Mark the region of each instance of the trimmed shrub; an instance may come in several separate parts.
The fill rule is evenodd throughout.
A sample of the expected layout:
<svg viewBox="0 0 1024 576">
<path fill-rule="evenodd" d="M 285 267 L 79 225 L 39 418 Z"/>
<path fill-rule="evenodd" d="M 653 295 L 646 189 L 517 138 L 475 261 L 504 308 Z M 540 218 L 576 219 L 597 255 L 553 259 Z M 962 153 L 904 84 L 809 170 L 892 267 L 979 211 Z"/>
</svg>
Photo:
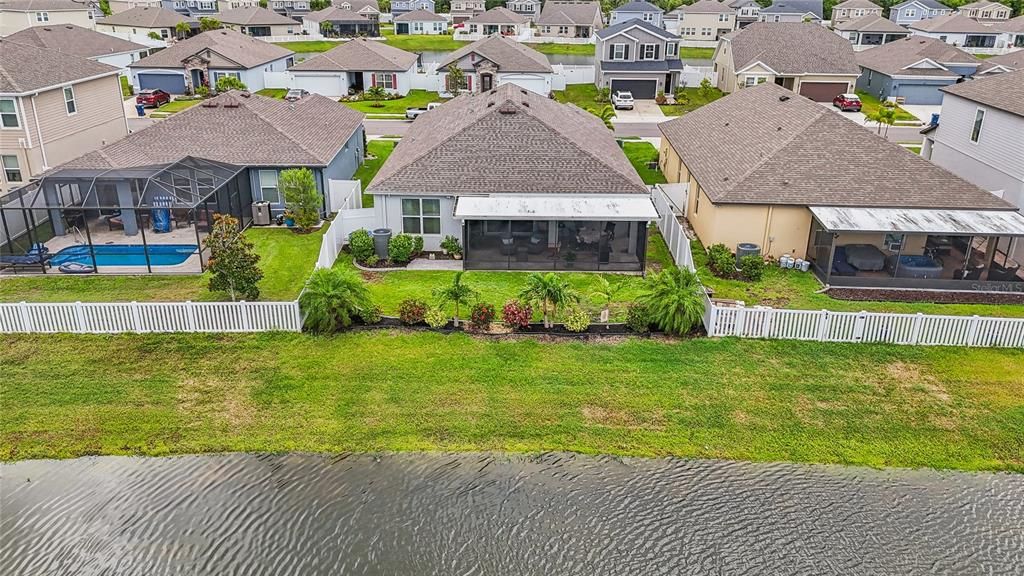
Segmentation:
<svg viewBox="0 0 1024 576">
<path fill-rule="evenodd" d="M 502 319 L 505 325 L 514 329 L 526 328 L 529 324 L 532 318 L 532 308 L 527 304 L 522 303 L 518 300 L 509 300 L 504 305 L 502 311 Z"/>
<path fill-rule="evenodd" d="M 425 302 L 415 299 L 406 299 L 401 302 L 399 308 L 399 316 L 400 320 L 403 324 L 410 325 L 421 323 L 424 319 L 429 307 Z"/>
<path fill-rule="evenodd" d="M 643 334 L 650 332 L 651 318 L 651 313 L 646 305 L 638 302 L 633 302 L 628 306 L 625 324 L 631 331 Z"/>
<path fill-rule="evenodd" d="M 447 235 L 440 244 L 440 248 L 449 254 L 454 255 L 462 253 L 462 247 L 457 237 L 453 235 Z"/>
<path fill-rule="evenodd" d="M 735 260 L 731 251 L 723 244 L 714 244 L 708 250 L 708 265 L 711 270 L 716 276 L 724 278 L 730 278 L 735 276 Z"/>
<path fill-rule="evenodd" d="M 563 320 L 563 324 L 568 331 L 573 332 L 580 333 L 587 330 L 591 323 L 591 318 L 588 312 L 580 308 L 574 308 L 568 312 Z"/>
<path fill-rule="evenodd" d="M 446 326 L 449 320 L 447 313 L 441 307 L 437 307 L 429 309 L 425 316 L 425 321 L 429 327 L 436 329 L 442 328 Z"/>
<path fill-rule="evenodd" d="M 374 305 L 361 310 L 358 315 L 361 321 L 365 324 L 375 324 L 380 322 L 382 318 L 382 311 L 380 307 Z"/>
<path fill-rule="evenodd" d="M 373 241 L 368 231 L 364 229 L 359 229 L 349 234 L 349 248 L 355 260 L 361 263 L 366 263 L 371 256 L 374 256 L 374 248 Z"/>
<path fill-rule="evenodd" d="M 757 282 L 761 280 L 764 274 L 766 267 L 764 260 L 759 256 L 753 255 L 748 255 L 740 258 L 739 262 L 740 276 L 745 280 L 752 282 Z"/>
<path fill-rule="evenodd" d="M 388 247 L 389 258 L 392 262 L 400 264 L 408 263 L 412 258 L 415 243 L 412 236 L 408 234 L 403 233 L 392 237 L 389 242 Z"/>
<path fill-rule="evenodd" d="M 486 329 L 495 318 L 495 308 L 492 304 L 479 302 L 472 307 L 470 317 L 470 322 L 473 327 L 477 329 Z"/>
<path fill-rule="evenodd" d="M 374 267 L 380 262 L 380 258 L 375 254 L 371 254 L 365 261 L 364 264 L 369 267 Z"/>
<path fill-rule="evenodd" d="M 424 240 L 422 236 L 413 236 L 413 255 L 416 256 L 420 255 L 423 251 L 424 247 Z"/>
</svg>

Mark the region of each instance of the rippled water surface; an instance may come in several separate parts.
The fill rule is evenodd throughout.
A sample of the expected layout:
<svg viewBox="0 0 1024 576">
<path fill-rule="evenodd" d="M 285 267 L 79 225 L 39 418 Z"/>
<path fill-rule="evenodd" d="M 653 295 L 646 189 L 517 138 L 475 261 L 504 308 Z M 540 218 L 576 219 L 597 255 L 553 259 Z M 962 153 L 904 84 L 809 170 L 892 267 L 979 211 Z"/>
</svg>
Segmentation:
<svg viewBox="0 0 1024 576">
<path fill-rule="evenodd" d="M 60 461 L 30 461 L 0 466 L 0 575 L 83 574 L 297 574 L 539 574 L 872 574 L 1024 574 L 1024 475 L 969 474 L 730 462 L 596 458 L 556 454 L 535 457 L 495 455 L 269 456 L 234 454 L 151 459 L 108 457 Z"/>
</svg>

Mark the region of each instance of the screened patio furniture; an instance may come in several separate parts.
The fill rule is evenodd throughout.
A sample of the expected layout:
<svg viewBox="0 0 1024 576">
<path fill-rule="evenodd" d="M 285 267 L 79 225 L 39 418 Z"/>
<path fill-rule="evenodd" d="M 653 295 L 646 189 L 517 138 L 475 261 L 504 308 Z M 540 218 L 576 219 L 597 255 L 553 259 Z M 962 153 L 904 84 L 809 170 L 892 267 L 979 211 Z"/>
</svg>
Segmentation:
<svg viewBox="0 0 1024 576">
<path fill-rule="evenodd" d="M 884 270 L 886 263 L 886 255 L 874 245 L 864 244 L 849 244 L 845 246 L 846 262 L 858 270 L 865 271 L 875 271 Z"/>
</svg>

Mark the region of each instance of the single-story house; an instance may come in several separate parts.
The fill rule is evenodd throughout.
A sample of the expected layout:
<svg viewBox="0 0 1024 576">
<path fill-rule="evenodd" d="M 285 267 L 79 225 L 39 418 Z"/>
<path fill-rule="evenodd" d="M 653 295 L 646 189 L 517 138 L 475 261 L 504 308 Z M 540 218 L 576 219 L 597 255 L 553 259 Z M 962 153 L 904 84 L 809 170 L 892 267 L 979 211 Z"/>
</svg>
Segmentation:
<svg viewBox="0 0 1024 576">
<path fill-rule="evenodd" d="M 883 17 L 879 14 L 871 14 L 859 18 L 842 22 L 834 25 L 833 30 L 842 37 L 849 40 L 855 51 L 864 50 L 910 36 L 911 32 L 907 29 Z"/>
<path fill-rule="evenodd" d="M 530 23 L 529 19 L 502 6 L 498 6 L 465 21 L 463 28 L 457 30 L 456 34 L 463 33 L 470 35 L 487 35 L 498 34 L 504 36 L 517 37 L 530 28 Z"/>
<path fill-rule="evenodd" d="M 253 223 L 253 201 L 267 201 L 275 214 L 284 210 L 279 180 L 281 170 L 303 167 L 312 170 L 317 188 L 323 195 L 332 180 L 351 179 L 362 160 L 365 147 L 361 113 L 320 95 L 308 95 L 293 103 L 234 90 L 224 93 L 99 149 L 52 168 L 24 189 L 23 201 L 48 215 L 48 224 L 37 219 L 28 232 L 31 244 L 44 243 L 57 262 L 76 263 L 76 271 L 136 273 L 202 272 L 208 254 L 200 248 L 216 213 L 234 215 L 243 227 Z M 23 212 L 16 203 L 3 202 L 5 223 Z M 327 213 L 326 200 L 320 212 Z"/>
<path fill-rule="evenodd" d="M 826 286 L 974 290 L 1013 290 L 1007 280 L 1018 273 L 998 254 L 1008 239 L 1024 237 L 1024 217 L 1009 203 L 821 105 L 770 83 L 741 90 L 688 114 L 659 125 L 663 136 L 659 162 L 668 182 L 687 185 L 686 217 L 705 247 L 721 242 L 732 249 L 741 243 L 755 243 L 763 254 L 777 259 L 785 255 L 810 260 L 814 273 Z"/>
<path fill-rule="evenodd" d="M 226 26 L 237 29 L 242 33 L 253 37 L 282 36 L 294 35 L 302 33 L 302 27 L 300 23 L 293 19 L 262 7 L 253 6 L 251 7 L 241 7 L 221 12 L 217 18 Z"/>
<path fill-rule="evenodd" d="M 1024 69 L 1024 50 L 1019 50 L 1002 55 L 989 58 L 982 61 L 982 65 L 979 69 L 979 75 L 985 75 Z"/>
<path fill-rule="evenodd" d="M 94 16 L 90 3 L 68 0 L 5 0 L 0 3 L 0 37 L 5 37 L 28 28 L 40 26 L 53 26 L 67 24 L 71 24 L 87 28 L 92 28 L 94 24 Z"/>
<path fill-rule="evenodd" d="M 408 12 L 420 10 L 435 14 L 436 4 L 435 0 L 392 0 L 390 10 L 393 20 L 399 16 Z"/>
<path fill-rule="evenodd" d="M 235 76 L 252 92 L 265 88 L 264 72 L 283 72 L 293 63 L 294 53 L 280 46 L 251 37 L 230 29 L 219 29 L 201 33 L 181 41 L 130 65 L 133 86 L 137 89 L 155 88 L 174 94 L 192 93 L 201 85 L 215 91 L 217 80 L 222 76 Z"/>
<path fill-rule="evenodd" d="M 610 132 L 595 115 L 571 105 L 566 105 L 508 83 L 485 93 L 465 94 L 417 118 L 365 191 L 373 196 L 377 226 L 423 237 L 426 250 L 437 250 L 446 234 L 456 236 L 464 248 L 465 269 L 507 270 L 596 270 L 640 273 L 644 270 L 648 223 L 658 217 L 648 190 Z"/>
<path fill-rule="evenodd" d="M 679 37 L 650 23 L 635 19 L 621 22 L 600 30 L 595 37 L 595 85 L 600 88 L 607 88 L 612 92 L 629 91 L 635 99 L 654 100 L 659 92 L 671 93 L 678 85 L 684 66 L 679 57 Z"/>
<path fill-rule="evenodd" d="M 909 29 L 916 35 L 936 38 L 954 46 L 961 47 L 970 52 L 984 52 L 997 47 L 997 39 L 1000 34 L 999 30 L 995 27 L 985 25 L 959 14 L 948 15 L 915 22 L 909 25 Z"/>
<path fill-rule="evenodd" d="M 812 22 L 819 23 L 823 20 L 823 0 L 773 0 L 771 5 L 760 10 L 759 17 L 761 22 L 786 23 Z"/>
<path fill-rule="evenodd" d="M 1015 49 L 1024 49 L 1024 15 L 1022 15 L 1006 21 L 993 24 L 993 27 L 997 29 L 1001 34 L 1001 38 L 1002 44 L 1008 48 Z M 1000 41 L 997 40 L 997 46 Z"/>
<path fill-rule="evenodd" d="M 541 12 L 535 21 L 536 26 L 539 36 L 547 37 L 590 38 L 599 30 L 603 28 L 603 23 L 600 5 L 598 2 L 571 2 L 550 0 L 545 3 Z"/>
<path fill-rule="evenodd" d="M 63 24 L 51 26 L 29 28 L 6 37 L 8 41 L 31 45 L 85 58 L 113 66 L 123 70 L 130 64 L 148 55 L 149 47 L 113 36 L 71 24 Z"/>
<path fill-rule="evenodd" d="M 719 44 L 713 58 L 718 88 L 727 93 L 762 83 L 774 83 L 819 102 L 831 102 L 836 95 L 852 91 L 860 72 L 851 43 L 817 23 L 774 23 L 758 22 L 726 35 Z"/>
<path fill-rule="evenodd" d="M 124 11 L 116 13 L 96 21 L 96 30 L 103 33 L 130 34 L 140 36 L 147 36 L 151 33 L 155 33 L 164 41 L 182 37 L 177 30 L 177 26 L 181 23 L 186 23 L 190 28 L 191 33 L 199 29 L 199 22 L 172 10 L 161 7 L 138 6 Z"/>
<path fill-rule="evenodd" d="M 857 89 L 867 92 L 881 99 L 899 99 L 902 103 L 914 105 L 937 105 L 942 103 L 942 94 L 938 88 L 961 82 L 974 76 L 983 62 L 972 55 L 937 39 L 918 36 L 908 38 L 880 46 L 858 53 L 857 60 L 863 72 L 857 82 Z"/>
<path fill-rule="evenodd" d="M 333 5 L 318 11 L 308 13 L 303 16 L 303 28 L 307 34 L 322 34 L 329 37 L 380 37 L 379 20 L 369 18 L 365 15 Z"/>
<path fill-rule="evenodd" d="M 446 34 L 448 29 L 448 22 L 446 18 L 435 13 L 421 9 L 411 11 L 403 12 L 394 17 L 394 31 L 396 35 L 415 34 L 433 35 Z"/>
<path fill-rule="evenodd" d="M 464 72 L 465 81 L 462 90 L 472 92 L 485 92 L 503 84 L 512 83 L 546 97 L 550 92 L 554 72 L 546 56 L 525 45 L 499 35 L 493 35 L 470 44 L 448 54 L 446 58 L 439 63 L 437 72 L 445 77 L 445 85 L 450 90 L 447 68 L 454 63 Z"/>
<path fill-rule="evenodd" d="M 336 98 L 361 91 L 374 86 L 380 86 L 393 93 L 404 95 L 410 91 L 417 68 L 418 55 L 398 49 L 376 40 L 356 39 L 340 44 L 331 50 L 317 55 L 291 67 L 289 71 L 293 79 L 293 87 L 305 89 L 310 92 Z"/>
</svg>

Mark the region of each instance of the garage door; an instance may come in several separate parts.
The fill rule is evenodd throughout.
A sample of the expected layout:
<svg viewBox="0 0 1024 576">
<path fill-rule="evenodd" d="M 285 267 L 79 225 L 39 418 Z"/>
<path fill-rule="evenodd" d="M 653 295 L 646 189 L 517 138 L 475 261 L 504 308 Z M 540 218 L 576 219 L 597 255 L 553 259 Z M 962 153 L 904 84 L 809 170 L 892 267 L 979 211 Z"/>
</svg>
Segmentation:
<svg viewBox="0 0 1024 576">
<path fill-rule="evenodd" d="M 301 76 L 293 73 L 293 86 L 296 88 L 305 89 L 311 93 L 318 94 L 328 97 L 339 97 L 347 93 L 347 86 L 342 87 L 342 75 L 326 76 Z"/>
<path fill-rule="evenodd" d="M 613 79 L 610 86 L 612 93 L 619 91 L 627 91 L 632 93 L 634 99 L 655 99 L 657 90 L 657 80 L 631 80 Z"/>
<path fill-rule="evenodd" d="M 943 93 L 939 91 L 939 86 L 935 85 L 901 84 L 893 86 L 891 94 L 895 97 L 902 97 L 906 100 L 903 103 L 913 105 L 938 105 L 942 103 Z"/>
<path fill-rule="evenodd" d="M 516 74 L 499 75 L 498 81 L 498 85 L 510 83 L 514 84 L 543 96 L 547 96 L 550 90 L 546 81 L 543 77 L 539 77 L 534 75 Z"/>
<path fill-rule="evenodd" d="M 838 95 L 846 92 L 849 86 L 844 82 L 839 83 L 831 82 L 804 82 L 800 84 L 800 94 L 815 101 L 822 102 L 830 102 Z"/>
<path fill-rule="evenodd" d="M 184 76 L 171 74 L 143 73 L 139 73 L 137 77 L 141 89 L 159 89 L 171 94 L 185 94 L 186 88 Z"/>
</svg>

